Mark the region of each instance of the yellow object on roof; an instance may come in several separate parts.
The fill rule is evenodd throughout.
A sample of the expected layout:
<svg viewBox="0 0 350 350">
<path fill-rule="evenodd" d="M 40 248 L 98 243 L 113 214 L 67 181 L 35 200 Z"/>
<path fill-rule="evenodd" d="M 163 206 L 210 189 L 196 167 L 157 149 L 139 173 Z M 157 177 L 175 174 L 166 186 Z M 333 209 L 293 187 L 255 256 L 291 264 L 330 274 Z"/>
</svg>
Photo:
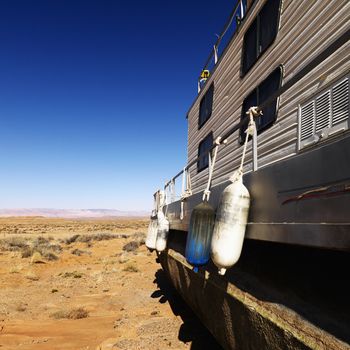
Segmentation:
<svg viewBox="0 0 350 350">
<path fill-rule="evenodd" d="M 201 73 L 200 77 L 203 79 L 205 79 L 209 78 L 210 74 L 209 70 L 203 70 Z"/>
</svg>

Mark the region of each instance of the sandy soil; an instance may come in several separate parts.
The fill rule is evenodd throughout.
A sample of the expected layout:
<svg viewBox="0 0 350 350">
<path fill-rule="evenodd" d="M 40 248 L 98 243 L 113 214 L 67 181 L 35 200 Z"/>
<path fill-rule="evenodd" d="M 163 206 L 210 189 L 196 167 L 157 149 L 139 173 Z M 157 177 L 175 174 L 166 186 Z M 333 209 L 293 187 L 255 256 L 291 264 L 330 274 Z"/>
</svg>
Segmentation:
<svg viewBox="0 0 350 350">
<path fill-rule="evenodd" d="M 147 227 L 147 221 L 142 219 L 136 220 L 119 219 L 115 220 L 72 220 L 31 218 L 1 219 L 0 227 L 0 349 L 26 349 L 30 350 L 81 349 L 219 349 L 216 343 L 168 283 L 153 254 L 149 253 L 143 243 L 143 237 Z"/>
</svg>

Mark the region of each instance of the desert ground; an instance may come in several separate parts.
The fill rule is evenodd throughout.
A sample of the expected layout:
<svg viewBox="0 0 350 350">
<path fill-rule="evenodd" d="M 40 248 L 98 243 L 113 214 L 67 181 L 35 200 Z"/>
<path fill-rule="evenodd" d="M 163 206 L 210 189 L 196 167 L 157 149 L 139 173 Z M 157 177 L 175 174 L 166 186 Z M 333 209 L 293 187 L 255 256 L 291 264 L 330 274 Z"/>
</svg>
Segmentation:
<svg viewBox="0 0 350 350">
<path fill-rule="evenodd" d="M 144 241 L 148 223 L 146 219 L 130 219 L 126 218 L 98 220 L 87 219 L 81 220 L 55 219 L 33 218 L 0 218 L 0 349 L 54 350 L 59 349 L 105 349 L 144 349 L 148 350 L 179 349 L 221 349 L 168 282 L 160 266 L 156 261 L 156 255 L 147 251 Z"/>
</svg>

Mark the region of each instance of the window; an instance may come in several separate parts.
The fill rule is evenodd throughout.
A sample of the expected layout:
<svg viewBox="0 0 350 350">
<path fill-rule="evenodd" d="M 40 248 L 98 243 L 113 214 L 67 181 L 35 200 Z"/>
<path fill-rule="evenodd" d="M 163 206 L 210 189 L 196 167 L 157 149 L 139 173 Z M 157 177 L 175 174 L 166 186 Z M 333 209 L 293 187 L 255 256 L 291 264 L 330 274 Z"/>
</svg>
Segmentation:
<svg viewBox="0 0 350 350">
<path fill-rule="evenodd" d="M 200 143 L 198 149 L 198 154 L 197 171 L 199 172 L 203 170 L 208 167 L 209 163 L 209 151 L 213 145 L 213 135 L 211 131 Z"/>
<path fill-rule="evenodd" d="M 210 117 L 212 113 L 213 99 L 214 87 L 213 83 L 208 89 L 202 99 L 200 103 L 199 111 L 199 115 L 198 128 L 201 128 Z"/>
<path fill-rule="evenodd" d="M 274 93 L 280 88 L 282 79 L 282 66 L 280 66 L 272 72 L 268 77 L 245 98 L 242 105 L 242 109 L 241 120 L 247 116 L 246 113 L 250 107 L 255 106 L 259 106 L 265 101 Z M 277 96 L 276 99 L 263 110 L 263 115 L 256 119 L 256 124 L 258 134 L 259 133 L 267 128 L 272 125 L 275 121 L 277 117 Z M 240 142 L 243 143 L 245 139 L 245 132 L 247 128 L 248 120 L 247 121 L 240 130 Z"/>
<path fill-rule="evenodd" d="M 241 76 L 244 76 L 268 47 L 272 44 L 277 34 L 279 23 L 280 4 L 281 0 L 267 0 L 267 1 L 258 14 L 246 32 L 244 37 L 243 44 L 242 57 Z"/>
</svg>

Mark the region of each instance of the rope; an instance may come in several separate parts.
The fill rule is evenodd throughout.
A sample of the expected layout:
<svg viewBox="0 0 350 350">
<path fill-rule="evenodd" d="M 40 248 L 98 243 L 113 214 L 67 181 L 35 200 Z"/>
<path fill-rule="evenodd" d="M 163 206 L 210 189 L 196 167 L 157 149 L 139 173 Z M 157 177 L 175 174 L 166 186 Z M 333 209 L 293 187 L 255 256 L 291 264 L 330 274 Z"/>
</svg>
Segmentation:
<svg viewBox="0 0 350 350">
<path fill-rule="evenodd" d="M 184 167 L 183 170 L 182 185 L 182 197 L 185 192 L 186 180 L 186 167 Z"/>
<path fill-rule="evenodd" d="M 180 220 L 183 220 L 184 216 L 184 203 L 185 199 L 186 199 L 192 195 L 190 173 L 186 167 L 184 167 L 183 170 L 182 186 L 181 203 Z M 186 190 L 185 188 L 186 186 Z"/>
<path fill-rule="evenodd" d="M 183 170 L 183 174 L 182 191 L 181 198 L 184 199 L 192 195 L 191 183 L 190 174 L 189 170 L 188 170 L 185 166 Z"/>
<path fill-rule="evenodd" d="M 165 203 L 167 194 L 167 191 L 159 191 L 159 209 L 161 210 L 163 207 Z"/>
<path fill-rule="evenodd" d="M 166 218 L 167 216 L 168 211 L 168 207 L 169 207 L 167 202 L 168 196 L 168 190 L 164 190 L 166 191 L 159 191 L 159 211 L 163 211 L 164 205 L 165 207 L 165 212 L 164 214 Z"/>
<path fill-rule="evenodd" d="M 246 136 L 244 146 L 241 162 L 239 170 L 243 175 L 243 169 L 244 161 L 246 153 L 247 145 L 249 138 L 249 136 L 253 136 L 255 132 L 256 126 L 254 119 L 254 117 L 256 117 L 262 114 L 262 112 L 258 110 L 258 107 L 254 106 L 255 107 L 250 107 L 248 111 L 245 113 L 249 115 L 249 123 L 247 128 L 245 132 L 246 132 Z"/>
<path fill-rule="evenodd" d="M 176 197 L 175 188 L 175 180 L 172 180 L 171 185 L 170 189 L 171 187 L 170 199 L 171 203 L 175 201 L 175 195 Z"/>
<path fill-rule="evenodd" d="M 186 168 L 187 176 L 187 189 L 186 191 L 192 195 L 192 193 L 191 178 L 190 173 L 188 168 Z"/>
<path fill-rule="evenodd" d="M 211 191 L 210 190 L 213 172 L 214 170 L 216 160 L 218 149 L 218 148 L 220 144 L 221 137 L 219 136 L 215 141 L 215 145 L 214 152 L 213 156 L 209 155 L 209 173 L 207 186 L 203 193 L 203 201 L 209 201 Z"/>
<path fill-rule="evenodd" d="M 239 169 L 230 177 L 230 181 L 235 182 L 239 177 L 243 176 L 243 170 L 244 162 L 246 154 L 247 146 L 249 138 L 249 136 L 253 136 L 255 132 L 256 127 L 255 123 L 254 118 L 262 114 L 262 112 L 258 110 L 258 107 L 254 106 L 256 107 L 250 107 L 248 111 L 245 113 L 249 115 L 249 121 L 248 126 L 245 132 L 246 134 L 243 150 L 242 157 Z"/>
<path fill-rule="evenodd" d="M 158 208 L 157 199 L 157 193 L 155 193 L 153 197 L 154 201 L 153 199 L 153 205 L 152 216 L 156 215 L 157 213 Z"/>
</svg>

